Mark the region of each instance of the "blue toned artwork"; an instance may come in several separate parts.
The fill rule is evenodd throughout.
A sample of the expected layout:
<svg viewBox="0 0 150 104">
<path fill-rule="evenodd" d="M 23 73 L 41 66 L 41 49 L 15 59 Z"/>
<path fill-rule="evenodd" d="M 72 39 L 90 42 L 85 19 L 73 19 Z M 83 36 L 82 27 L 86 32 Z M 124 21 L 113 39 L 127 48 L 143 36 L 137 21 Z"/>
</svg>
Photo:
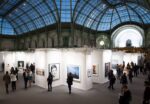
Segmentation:
<svg viewBox="0 0 150 104">
<path fill-rule="evenodd" d="M 71 72 L 73 76 L 74 79 L 79 80 L 80 79 L 79 74 L 79 70 L 80 72 L 79 66 L 72 65 L 68 65 L 70 66 L 67 66 L 67 74 Z"/>
</svg>

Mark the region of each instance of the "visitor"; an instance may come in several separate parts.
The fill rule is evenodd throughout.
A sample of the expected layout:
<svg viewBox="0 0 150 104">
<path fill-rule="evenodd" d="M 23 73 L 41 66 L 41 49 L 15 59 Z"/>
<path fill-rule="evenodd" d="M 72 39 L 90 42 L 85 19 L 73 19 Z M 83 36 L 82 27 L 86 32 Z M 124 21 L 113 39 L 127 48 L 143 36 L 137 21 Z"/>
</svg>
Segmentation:
<svg viewBox="0 0 150 104">
<path fill-rule="evenodd" d="M 71 86 L 73 83 L 73 77 L 71 71 L 69 74 L 68 72 L 67 81 L 69 92 L 70 95 L 71 93 Z"/>
<path fill-rule="evenodd" d="M 18 79 L 18 71 L 19 71 L 17 67 L 16 66 L 15 70 L 17 81 Z"/>
<path fill-rule="evenodd" d="M 24 88 L 27 89 L 28 78 L 28 74 L 26 68 L 23 73 L 24 83 Z"/>
<path fill-rule="evenodd" d="M 16 83 L 17 79 L 15 71 L 12 71 L 10 75 L 12 88 L 12 91 L 15 91 L 16 89 Z"/>
<path fill-rule="evenodd" d="M 123 85 L 125 86 L 122 86 L 120 95 L 119 100 L 119 104 L 130 104 L 131 100 L 132 100 L 132 96 L 130 90 L 129 90 L 127 85 Z"/>
<path fill-rule="evenodd" d="M 31 87 L 31 83 L 33 82 L 32 79 L 32 71 L 30 69 L 27 71 L 28 75 L 29 87 Z"/>
<path fill-rule="evenodd" d="M 128 82 L 127 78 L 126 73 L 124 73 L 121 78 L 120 81 L 120 82 L 122 85 L 123 86 L 128 84 Z"/>
<path fill-rule="evenodd" d="M 30 65 L 30 68 L 32 72 L 32 80 L 34 84 L 35 82 L 35 64 L 34 63 Z"/>
<path fill-rule="evenodd" d="M 129 70 L 128 77 L 131 84 L 132 82 L 133 75 L 132 70 Z"/>
<path fill-rule="evenodd" d="M 116 79 L 113 73 L 113 70 L 110 70 L 108 74 L 109 84 L 108 88 L 110 89 L 114 89 L 113 85 L 114 85 Z"/>
<path fill-rule="evenodd" d="M 49 74 L 49 75 L 47 79 L 48 87 L 48 91 L 52 91 L 52 88 L 53 76 L 50 71 Z"/>
<path fill-rule="evenodd" d="M 8 71 L 5 72 L 7 73 L 3 76 L 3 80 L 5 83 L 6 93 L 9 94 L 9 87 L 10 81 L 10 77 L 8 73 Z"/>
<path fill-rule="evenodd" d="M 145 81 L 144 83 L 145 87 L 143 99 L 143 104 L 149 104 L 150 96 L 150 82 L 149 81 Z"/>
</svg>

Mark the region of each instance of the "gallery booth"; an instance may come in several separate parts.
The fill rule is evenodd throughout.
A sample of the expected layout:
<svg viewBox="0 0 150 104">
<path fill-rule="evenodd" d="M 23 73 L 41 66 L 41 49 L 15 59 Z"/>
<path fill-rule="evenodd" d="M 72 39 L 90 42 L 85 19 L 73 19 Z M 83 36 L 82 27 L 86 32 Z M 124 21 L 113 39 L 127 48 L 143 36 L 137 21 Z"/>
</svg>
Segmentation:
<svg viewBox="0 0 150 104">
<path fill-rule="evenodd" d="M 1 60 L 5 63 L 5 72 L 8 71 L 10 72 L 11 67 L 18 67 L 19 71 L 19 73 L 23 73 L 23 69 L 25 69 L 27 64 L 31 64 L 31 63 L 35 64 L 35 84 L 41 87 L 46 88 L 47 88 L 47 81 L 48 73 L 51 72 L 54 76 L 53 87 L 59 86 L 62 85 L 67 85 L 66 81 L 67 79 L 67 75 L 70 71 L 73 75 L 74 81 L 72 87 L 80 89 L 85 90 L 91 89 L 93 87 L 93 83 L 104 83 L 108 82 L 108 73 L 110 69 L 114 69 L 114 75 L 116 72 L 116 68 L 115 70 L 112 66 L 114 65 L 123 63 L 123 61 L 129 62 L 133 61 L 133 62 L 137 63 L 138 58 L 141 54 L 135 53 L 113 52 L 110 50 L 105 49 L 87 48 L 63 48 L 57 49 L 59 48 L 54 48 L 50 49 L 36 49 L 34 50 L 32 49 L 28 51 L 12 52 L 1 52 L 0 55 Z"/>
</svg>

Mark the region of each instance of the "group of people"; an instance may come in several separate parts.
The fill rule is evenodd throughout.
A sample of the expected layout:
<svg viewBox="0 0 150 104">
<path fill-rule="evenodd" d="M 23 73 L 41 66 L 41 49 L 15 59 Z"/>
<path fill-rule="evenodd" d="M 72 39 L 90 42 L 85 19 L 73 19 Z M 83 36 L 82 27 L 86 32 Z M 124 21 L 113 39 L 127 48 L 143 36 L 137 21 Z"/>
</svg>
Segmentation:
<svg viewBox="0 0 150 104">
<path fill-rule="evenodd" d="M 3 80 L 5 83 L 6 93 L 9 94 L 9 86 L 11 82 L 12 91 L 15 91 L 16 89 L 16 82 L 19 78 L 18 77 L 18 71 L 19 71 L 17 67 L 16 68 L 12 67 L 11 67 L 10 71 L 10 75 L 8 71 L 5 72 L 7 73 L 3 76 Z M 30 67 L 26 67 L 26 69 L 23 69 L 24 73 L 23 71 L 23 76 L 25 89 L 27 89 L 28 85 L 28 81 L 29 83 L 29 87 L 31 87 L 31 84 L 32 82 L 35 83 L 35 68 L 34 64 L 31 64 Z"/>
<path fill-rule="evenodd" d="M 117 79 L 119 79 L 121 84 L 122 84 L 120 93 L 119 96 L 120 94 L 119 100 L 119 104 L 130 104 L 131 100 L 132 100 L 132 96 L 131 92 L 128 88 L 128 81 L 129 79 L 130 83 L 132 83 L 132 79 L 133 77 L 137 77 L 138 75 L 138 74 L 142 73 L 143 75 L 147 75 L 146 81 L 144 83 L 145 87 L 143 99 L 143 104 L 149 104 L 150 100 L 150 71 L 148 66 L 146 62 L 142 65 L 144 66 L 139 66 L 132 62 L 131 63 L 127 63 L 127 65 L 125 68 L 125 64 L 123 61 L 123 65 L 118 65 L 117 63 L 117 69 L 116 67 L 117 75 Z M 110 89 L 114 89 L 114 85 L 116 80 L 114 73 L 113 75 L 113 70 L 110 70 L 108 74 L 109 84 L 108 88 Z M 148 72 L 148 76 L 147 74 Z"/>
<path fill-rule="evenodd" d="M 8 71 L 5 72 L 7 73 L 3 76 L 3 80 L 5 83 L 6 92 L 8 95 L 9 91 L 9 85 L 11 82 L 12 91 L 15 91 L 16 89 L 16 82 L 18 79 L 18 70 L 16 67 L 14 70 L 14 67 L 11 67 L 10 74 L 10 76 Z"/>
<path fill-rule="evenodd" d="M 71 86 L 73 83 L 73 77 L 72 73 L 68 73 L 67 80 L 68 88 L 69 90 L 69 94 L 71 94 Z M 47 79 L 48 89 L 48 91 L 52 91 L 52 87 L 53 77 L 54 77 L 50 71 Z"/>
</svg>

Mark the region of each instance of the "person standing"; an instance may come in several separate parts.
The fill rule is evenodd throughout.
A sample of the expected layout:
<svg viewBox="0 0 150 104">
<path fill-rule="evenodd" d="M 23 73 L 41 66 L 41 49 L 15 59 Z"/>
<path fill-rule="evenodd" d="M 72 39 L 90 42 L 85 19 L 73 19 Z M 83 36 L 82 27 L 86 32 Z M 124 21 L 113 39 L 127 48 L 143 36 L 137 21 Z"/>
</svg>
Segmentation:
<svg viewBox="0 0 150 104">
<path fill-rule="evenodd" d="M 19 71 L 17 67 L 16 66 L 15 70 L 17 81 L 18 79 L 18 71 Z"/>
<path fill-rule="evenodd" d="M 113 70 L 110 70 L 108 74 L 109 84 L 108 88 L 111 89 L 109 88 L 114 89 L 113 85 L 114 85 L 116 79 L 113 73 Z"/>
<path fill-rule="evenodd" d="M 121 78 L 120 81 L 120 82 L 122 85 L 123 86 L 128 84 L 128 82 L 127 78 L 126 73 L 124 73 Z"/>
<path fill-rule="evenodd" d="M 12 88 L 12 91 L 15 91 L 16 89 L 16 81 L 17 79 L 15 71 L 12 71 L 10 75 Z"/>
<path fill-rule="evenodd" d="M 143 104 L 149 104 L 150 96 L 150 82 L 149 81 L 145 81 L 145 83 L 144 81 L 145 87 L 143 99 Z"/>
<path fill-rule="evenodd" d="M 8 73 L 8 71 L 5 72 L 7 73 L 3 76 L 3 80 L 5 83 L 6 93 L 9 94 L 9 87 L 10 81 L 10 77 Z"/>
<path fill-rule="evenodd" d="M 27 89 L 28 78 L 28 74 L 26 68 L 23 73 L 24 83 L 25 89 Z"/>
<path fill-rule="evenodd" d="M 132 83 L 133 73 L 132 75 L 132 70 L 130 68 L 128 76 L 130 83 Z"/>
<path fill-rule="evenodd" d="M 119 104 L 130 104 L 131 100 L 132 100 L 132 96 L 130 90 L 129 90 L 127 85 L 123 85 L 125 86 L 122 86 L 121 92 L 119 100 Z"/>
<path fill-rule="evenodd" d="M 48 91 L 52 91 L 52 88 L 53 76 L 50 71 L 49 74 L 49 75 L 47 79 L 48 87 Z"/>
<path fill-rule="evenodd" d="M 73 77 L 71 72 L 70 72 L 67 77 L 67 81 L 69 92 L 70 95 L 71 93 L 71 86 L 73 83 Z"/>
</svg>

